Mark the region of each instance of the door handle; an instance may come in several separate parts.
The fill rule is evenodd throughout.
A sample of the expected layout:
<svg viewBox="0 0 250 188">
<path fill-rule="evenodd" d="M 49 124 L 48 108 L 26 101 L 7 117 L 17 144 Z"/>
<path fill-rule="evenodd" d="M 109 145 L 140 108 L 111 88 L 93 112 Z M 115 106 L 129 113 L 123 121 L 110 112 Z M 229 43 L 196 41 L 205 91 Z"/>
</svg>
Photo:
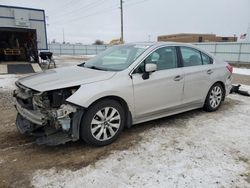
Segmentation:
<svg viewBox="0 0 250 188">
<path fill-rule="evenodd" d="M 209 69 L 208 71 L 207 69 L 207 74 L 212 74 L 213 72 L 213 70 Z"/>
<path fill-rule="evenodd" d="M 174 77 L 174 81 L 180 81 L 183 77 L 179 75 L 178 75 Z"/>
</svg>

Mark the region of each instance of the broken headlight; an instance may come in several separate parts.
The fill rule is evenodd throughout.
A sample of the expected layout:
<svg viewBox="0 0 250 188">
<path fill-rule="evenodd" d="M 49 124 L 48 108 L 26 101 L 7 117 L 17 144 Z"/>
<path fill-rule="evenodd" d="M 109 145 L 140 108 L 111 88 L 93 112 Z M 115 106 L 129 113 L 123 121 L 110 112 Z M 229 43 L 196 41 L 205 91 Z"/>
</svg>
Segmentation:
<svg viewBox="0 0 250 188">
<path fill-rule="evenodd" d="M 79 87 L 78 85 L 77 87 L 67 88 L 56 90 L 48 92 L 48 96 L 50 101 L 50 104 L 52 108 L 58 108 L 63 104 L 65 103 L 66 99 L 72 95 Z"/>
</svg>

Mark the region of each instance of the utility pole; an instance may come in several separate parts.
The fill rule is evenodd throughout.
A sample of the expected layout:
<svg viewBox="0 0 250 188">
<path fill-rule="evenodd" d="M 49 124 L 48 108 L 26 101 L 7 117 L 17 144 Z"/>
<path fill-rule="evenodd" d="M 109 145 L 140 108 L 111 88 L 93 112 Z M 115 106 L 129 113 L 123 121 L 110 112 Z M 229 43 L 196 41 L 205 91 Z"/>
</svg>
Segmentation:
<svg viewBox="0 0 250 188">
<path fill-rule="evenodd" d="M 247 34 L 247 41 L 250 42 L 250 22 L 248 23 Z"/>
<path fill-rule="evenodd" d="M 65 38 L 64 31 L 64 27 L 63 29 L 63 44 L 65 44 Z"/>
<path fill-rule="evenodd" d="M 123 43 L 124 42 L 123 29 L 123 0 L 120 0 L 120 4 L 121 14 L 121 33 L 120 42 Z"/>
</svg>

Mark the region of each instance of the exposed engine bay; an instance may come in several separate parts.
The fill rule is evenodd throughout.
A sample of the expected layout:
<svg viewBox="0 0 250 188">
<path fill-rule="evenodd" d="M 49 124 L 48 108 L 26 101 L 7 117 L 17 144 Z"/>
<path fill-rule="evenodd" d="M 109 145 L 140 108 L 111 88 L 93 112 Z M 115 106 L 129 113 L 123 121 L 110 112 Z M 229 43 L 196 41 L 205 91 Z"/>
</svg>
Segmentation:
<svg viewBox="0 0 250 188">
<path fill-rule="evenodd" d="M 55 90 L 52 91 L 40 92 L 33 90 L 22 85 L 18 82 L 16 82 L 17 89 L 15 89 L 13 95 L 16 99 L 16 103 L 15 105 L 18 112 L 16 123 L 18 130 L 23 134 L 28 134 L 38 136 L 37 143 L 39 144 L 56 145 L 64 143 L 68 141 L 74 141 L 79 139 L 79 132 L 80 122 L 83 112 L 83 108 L 69 103 L 65 100 L 69 97 L 80 87 L 74 87 Z"/>
</svg>

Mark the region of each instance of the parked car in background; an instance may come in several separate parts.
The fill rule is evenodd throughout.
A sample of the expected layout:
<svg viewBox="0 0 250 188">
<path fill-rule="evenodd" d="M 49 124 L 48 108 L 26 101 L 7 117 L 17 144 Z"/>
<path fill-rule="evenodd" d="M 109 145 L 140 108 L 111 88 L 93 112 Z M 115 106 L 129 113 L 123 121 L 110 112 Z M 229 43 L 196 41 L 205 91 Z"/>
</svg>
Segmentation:
<svg viewBox="0 0 250 188">
<path fill-rule="evenodd" d="M 71 141 L 75 141 L 81 138 L 89 144 L 100 146 L 109 144 L 116 140 L 124 128 L 132 125 L 198 108 L 202 108 L 207 111 L 214 111 L 218 109 L 231 88 L 232 67 L 227 63 L 216 58 L 212 55 L 192 45 L 177 43 L 156 42 L 158 43 L 136 43 L 113 46 L 85 63 L 75 66 L 55 69 L 23 78 L 16 82 L 17 88 L 13 93 L 16 100 L 16 108 L 18 112 L 16 124 L 21 133 L 38 136 L 37 141 L 40 144 L 56 145 Z"/>
</svg>

